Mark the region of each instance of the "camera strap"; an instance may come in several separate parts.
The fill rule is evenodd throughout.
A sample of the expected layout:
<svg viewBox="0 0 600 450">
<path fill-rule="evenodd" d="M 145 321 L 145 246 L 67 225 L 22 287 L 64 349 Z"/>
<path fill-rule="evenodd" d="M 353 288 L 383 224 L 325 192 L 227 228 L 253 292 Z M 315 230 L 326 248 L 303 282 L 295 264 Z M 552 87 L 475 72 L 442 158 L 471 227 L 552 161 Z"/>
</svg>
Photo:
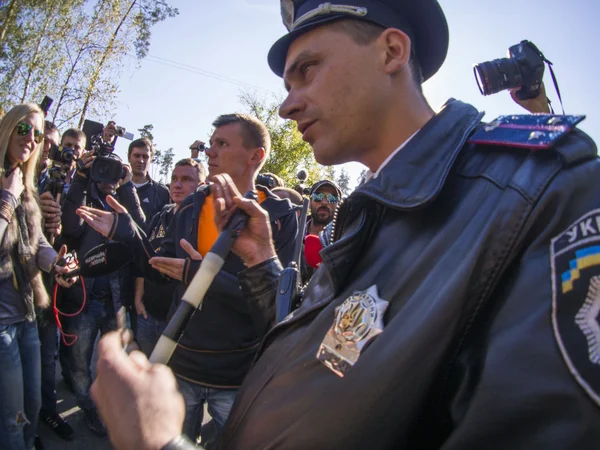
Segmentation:
<svg viewBox="0 0 600 450">
<path fill-rule="evenodd" d="M 563 103 L 562 98 L 558 84 L 553 68 L 553 63 L 546 58 L 542 53 L 540 55 L 542 59 L 548 66 L 553 82 L 555 88 L 560 102 L 563 116 L 565 112 Z M 547 97 L 548 104 L 550 108 L 552 114 L 555 114 L 552 104 L 551 100 Z"/>
</svg>

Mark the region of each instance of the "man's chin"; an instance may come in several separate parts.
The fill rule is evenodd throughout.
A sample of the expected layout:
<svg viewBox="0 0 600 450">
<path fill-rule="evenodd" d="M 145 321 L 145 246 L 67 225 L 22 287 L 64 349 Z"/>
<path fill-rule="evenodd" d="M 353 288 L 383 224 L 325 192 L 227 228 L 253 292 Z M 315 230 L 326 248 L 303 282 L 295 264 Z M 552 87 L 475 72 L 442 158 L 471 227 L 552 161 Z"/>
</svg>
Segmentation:
<svg viewBox="0 0 600 450">
<path fill-rule="evenodd" d="M 315 159 L 319 164 L 327 166 L 337 165 L 345 163 L 352 161 L 352 158 L 344 151 L 333 147 L 325 142 L 317 140 L 312 145 L 314 155 Z"/>
</svg>

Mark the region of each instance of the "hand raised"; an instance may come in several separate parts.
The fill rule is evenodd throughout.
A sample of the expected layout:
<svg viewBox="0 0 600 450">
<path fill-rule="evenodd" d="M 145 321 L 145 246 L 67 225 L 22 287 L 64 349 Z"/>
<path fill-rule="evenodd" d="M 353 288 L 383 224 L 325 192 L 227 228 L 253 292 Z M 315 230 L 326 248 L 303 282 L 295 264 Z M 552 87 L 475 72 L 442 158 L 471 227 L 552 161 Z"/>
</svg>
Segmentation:
<svg viewBox="0 0 600 450">
<path fill-rule="evenodd" d="M 19 166 L 12 171 L 8 177 L 4 176 L 2 178 L 2 185 L 3 189 L 9 191 L 14 197 L 18 199 L 21 195 L 24 189 L 23 174 Z"/>
<path fill-rule="evenodd" d="M 76 213 L 91 227 L 96 231 L 107 238 L 114 224 L 114 213 L 85 206 L 76 209 Z M 106 198 L 108 204 L 116 213 L 125 213 L 128 211 L 113 197 L 109 195 Z"/>
<path fill-rule="evenodd" d="M 222 229 L 237 208 L 243 211 L 250 216 L 247 225 L 235 242 L 232 249 L 243 261 L 249 268 L 277 255 L 274 248 L 268 213 L 260 207 L 256 201 L 247 199 L 241 195 L 230 176 L 226 174 L 214 176 L 211 190 L 215 196 L 215 222 L 218 228 Z"/>
</svg>

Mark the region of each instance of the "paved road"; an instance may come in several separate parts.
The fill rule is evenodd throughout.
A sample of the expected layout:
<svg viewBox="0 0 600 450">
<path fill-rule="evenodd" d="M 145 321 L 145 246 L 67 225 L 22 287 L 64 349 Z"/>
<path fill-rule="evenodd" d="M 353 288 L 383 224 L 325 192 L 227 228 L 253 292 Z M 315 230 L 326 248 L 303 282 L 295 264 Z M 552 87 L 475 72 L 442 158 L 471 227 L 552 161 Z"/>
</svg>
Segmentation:
<svg viewBox="0 0 600 450">
<path fill-rule="evenodd" d="M 58 406 L 58 410 L 74 429 L 75 433 L 73 440 L 69 441 L 64 440 L 59 437 L 45 423 L 39 425 L 39 434 L 46 450 L 79 450 L 83 449 L 88 450 L 107 450 L 112 448 L 107 438 L 96 437 L 87 427 L 85 423 L 83 411 L 77 407 L 74 395 L 70 392 L 62 381 L 57 382 Z"/>
<path fill-rule="evenodd" d="M 108 439 L 99 437 L 92 433 L 86 426 L 83 411 L 77 407 L 75 396 L 70 392 L 60 376 L 60 367 L 57 362 L 57 385 L 58 411 L 69 423 L 75 431 L 74 438 L 70 441 L 63 440 L 54 433 L 51 428 L 44 423 L 39 424 L 39 434 L 45 449 L 46 450 L 107 450 L 112 449 Z M 203 418 L 203 424 L 209 421 L 210 417 L 205 407 Z M 96 356 L 94 353 L 93 362 L 93 366 L 95 367 Z"/>
</svg>

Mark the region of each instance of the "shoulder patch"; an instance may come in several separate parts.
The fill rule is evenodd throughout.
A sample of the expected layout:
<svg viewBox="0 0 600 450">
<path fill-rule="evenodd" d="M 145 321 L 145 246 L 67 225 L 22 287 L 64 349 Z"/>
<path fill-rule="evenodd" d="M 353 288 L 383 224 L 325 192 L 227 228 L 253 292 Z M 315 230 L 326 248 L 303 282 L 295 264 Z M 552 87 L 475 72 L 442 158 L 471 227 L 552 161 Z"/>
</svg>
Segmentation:
<svg viewBox="0 0 600 450">
<path fill-rule="evenodd" d="M 568 369 L 577 381 L 600 407 L 600 209 L 596 209 L 580 218 L 561 234 L 552 240 L 550 251 L 551 257 L 553 297 L 552 318 L 554 335 Z"/>
<path fill-rule="evenodd" d="M 502 116 L 490 123 L 479 128 L 476 132 L 467 142 L 474 144 L 504 146 L 521 148 L 533 150 L 543 150 L 551 148 L 556 142 L 575 128 L 577 124 L 584 120 L 586 116 L 562 116 L 546 114 L 530 114 L 526 115 L 518 115 Z"/>
</svg>

